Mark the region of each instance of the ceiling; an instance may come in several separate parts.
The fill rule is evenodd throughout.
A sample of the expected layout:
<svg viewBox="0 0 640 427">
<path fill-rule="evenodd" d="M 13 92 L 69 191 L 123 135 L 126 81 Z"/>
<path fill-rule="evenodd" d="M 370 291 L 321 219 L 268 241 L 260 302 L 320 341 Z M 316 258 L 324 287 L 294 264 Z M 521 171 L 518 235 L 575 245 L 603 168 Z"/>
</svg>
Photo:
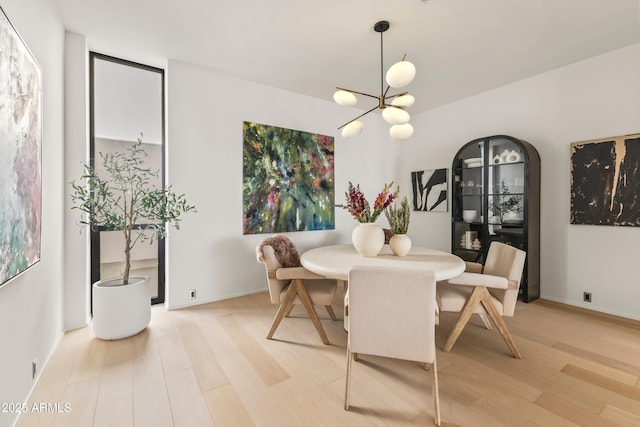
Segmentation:
<svg viewBox="0 0 640 427">
<path fill-rule="evenodd" d="M 372 28 L 378 20 L 390 21 L 390 29 L 384 33 L 384 71 L 405 54 L 418 70 L 416 78 L 407 89 L 417 98 L 412 113 L 429 109 L 640 41 L 640 0 L 426 0 L 270 0 L 55 0 L 59 5 L 63 21 L 68 30 L 85 35 L 91 50 L 153 65 L 164 65 L 169 58 L 209 68 L 220 72 L 318 98 L 331 100 L 336 85 L 376 95 L 380 93 L 380 36 Z M 368 109 L 369 100 L 360 107 Z"/>
</svg>

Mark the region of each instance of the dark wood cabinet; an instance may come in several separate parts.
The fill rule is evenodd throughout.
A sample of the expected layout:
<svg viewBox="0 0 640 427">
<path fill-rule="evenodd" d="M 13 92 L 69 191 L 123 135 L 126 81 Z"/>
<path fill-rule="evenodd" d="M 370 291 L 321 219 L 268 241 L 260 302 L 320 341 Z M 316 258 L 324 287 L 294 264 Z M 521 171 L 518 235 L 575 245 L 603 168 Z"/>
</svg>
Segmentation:
<svg viewBox="0 0 640 427">
<path fill-rule="evenodd" d="M 496 240 L 522 249 L 528 252 L 520 290 L 520 296 L 525 303 L 539 298 L 540 291 L 540 158 L 536 149 L 528 142 L 506 135 L 497 135 L 475 139 L 465 144 L 456 154 L 452 166 L 452 252 L 465 260 L 483 263 L 491 242 Z"/>
</svg>

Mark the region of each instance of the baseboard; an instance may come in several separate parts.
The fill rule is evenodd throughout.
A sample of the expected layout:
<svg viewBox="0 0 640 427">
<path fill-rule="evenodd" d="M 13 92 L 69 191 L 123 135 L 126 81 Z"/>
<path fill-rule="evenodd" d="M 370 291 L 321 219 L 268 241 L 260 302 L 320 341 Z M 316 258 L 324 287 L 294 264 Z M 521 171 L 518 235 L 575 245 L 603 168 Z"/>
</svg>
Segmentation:
<svg viewBox="0 0 640 427">
<path fill-rule="evenodd" d="M 636 319 L 586 308 L 568 304 L 566 302 L 552 301 L 554 300 L 540 298 L 529 304 L 544 305 L 551 308 L 555 308 L 576 313 L 593 318 L 597 318 L 602 321 L 610 323 L 613 323 L 640 330 L 640 319 Z"/>
<path fill-rule="evenodd" d="M 267 292 L 268 291 L 265 287 L 261 289 L 253 290 L 239 293 L 235 294 L 225 295 L 218 298 L 209 299 L 205 300 L 200 300 L 196 303 L 190 304 L 185 304 L 173 306 L 169 307 L 169 306 L 165 304 L 166 310 L 175 310 L 197 306 L 214 302 L 236 298 L 255 294 Z"/>
</svg>

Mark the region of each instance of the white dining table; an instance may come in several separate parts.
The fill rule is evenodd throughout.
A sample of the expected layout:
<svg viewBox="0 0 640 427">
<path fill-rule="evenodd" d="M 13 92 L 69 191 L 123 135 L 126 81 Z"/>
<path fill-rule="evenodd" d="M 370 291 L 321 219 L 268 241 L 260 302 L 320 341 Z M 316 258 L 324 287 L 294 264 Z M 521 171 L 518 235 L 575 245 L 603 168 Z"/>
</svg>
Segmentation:
<svg viewBox="0 0 640 427">
<path fill-rule="evenodd" d="M 365 257 L 360 255 L 352 245 L 331 245 L 312 249 L 303 253 L 301 257 L 301 264 L 307 269 L 319 275 L 333 279 L 347 281 L 350 268 L 355 265 L 380 266 L 415 266 L 419 264 L 433 271 L 437 281 L 449 279 L 462 273 L 465 269 L 465 262 L 456 255 L 439 250 L 421 247 L 413 247 L 407 256 L 394 256 L 388 245 L 384 245 L 380 253 L 375 257 Z"/>
</svg>

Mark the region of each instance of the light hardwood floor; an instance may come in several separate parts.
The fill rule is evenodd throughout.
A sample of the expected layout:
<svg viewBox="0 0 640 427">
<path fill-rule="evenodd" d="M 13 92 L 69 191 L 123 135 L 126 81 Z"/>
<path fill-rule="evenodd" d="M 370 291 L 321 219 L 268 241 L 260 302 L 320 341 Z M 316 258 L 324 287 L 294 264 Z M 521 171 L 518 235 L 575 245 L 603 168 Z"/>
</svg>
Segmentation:
<svg viewBox="0 0 640 427">
<path fill-rule="evenodd" d="M 354 363 L 350 412 L 343 410 L 346 338 L 341 321 L 322 320 L 332 345 L 323 345 L 309 318 L 284 318 L 272 341 L 264 339 L 276 310 L 264 293 L 169 312 L 162 306 L 153 307 L 150 327 L 131 339 L 107 342 L 95 338 L 89 327 L 67 333 L 45 368 L 28 404 L 58 403 L 59 412 L 28 412 L 21 417 L 17 426 L 189 426 L 398 426 L 433 425 L 430 373 L 416 363 L 366 356 Z M 640 426 L 640 322 L 620 319 L 539 300 L 529 304 L 518 303 L 515 317 L 505 320 L 524 358 L 515 360 L 497 332 L 484 329 L 476 317 L 469 323 L 450 353 L 437 352 L 443 426 Z M 437 330 L 438 349 L 442 348 L 458 315 L 444 312 Z M 341 314 L 341 295 L 336 295 L 334 309 Z M 302 307 L 295 307 L 292 316 L 303 315 Z"/>
</svg>

